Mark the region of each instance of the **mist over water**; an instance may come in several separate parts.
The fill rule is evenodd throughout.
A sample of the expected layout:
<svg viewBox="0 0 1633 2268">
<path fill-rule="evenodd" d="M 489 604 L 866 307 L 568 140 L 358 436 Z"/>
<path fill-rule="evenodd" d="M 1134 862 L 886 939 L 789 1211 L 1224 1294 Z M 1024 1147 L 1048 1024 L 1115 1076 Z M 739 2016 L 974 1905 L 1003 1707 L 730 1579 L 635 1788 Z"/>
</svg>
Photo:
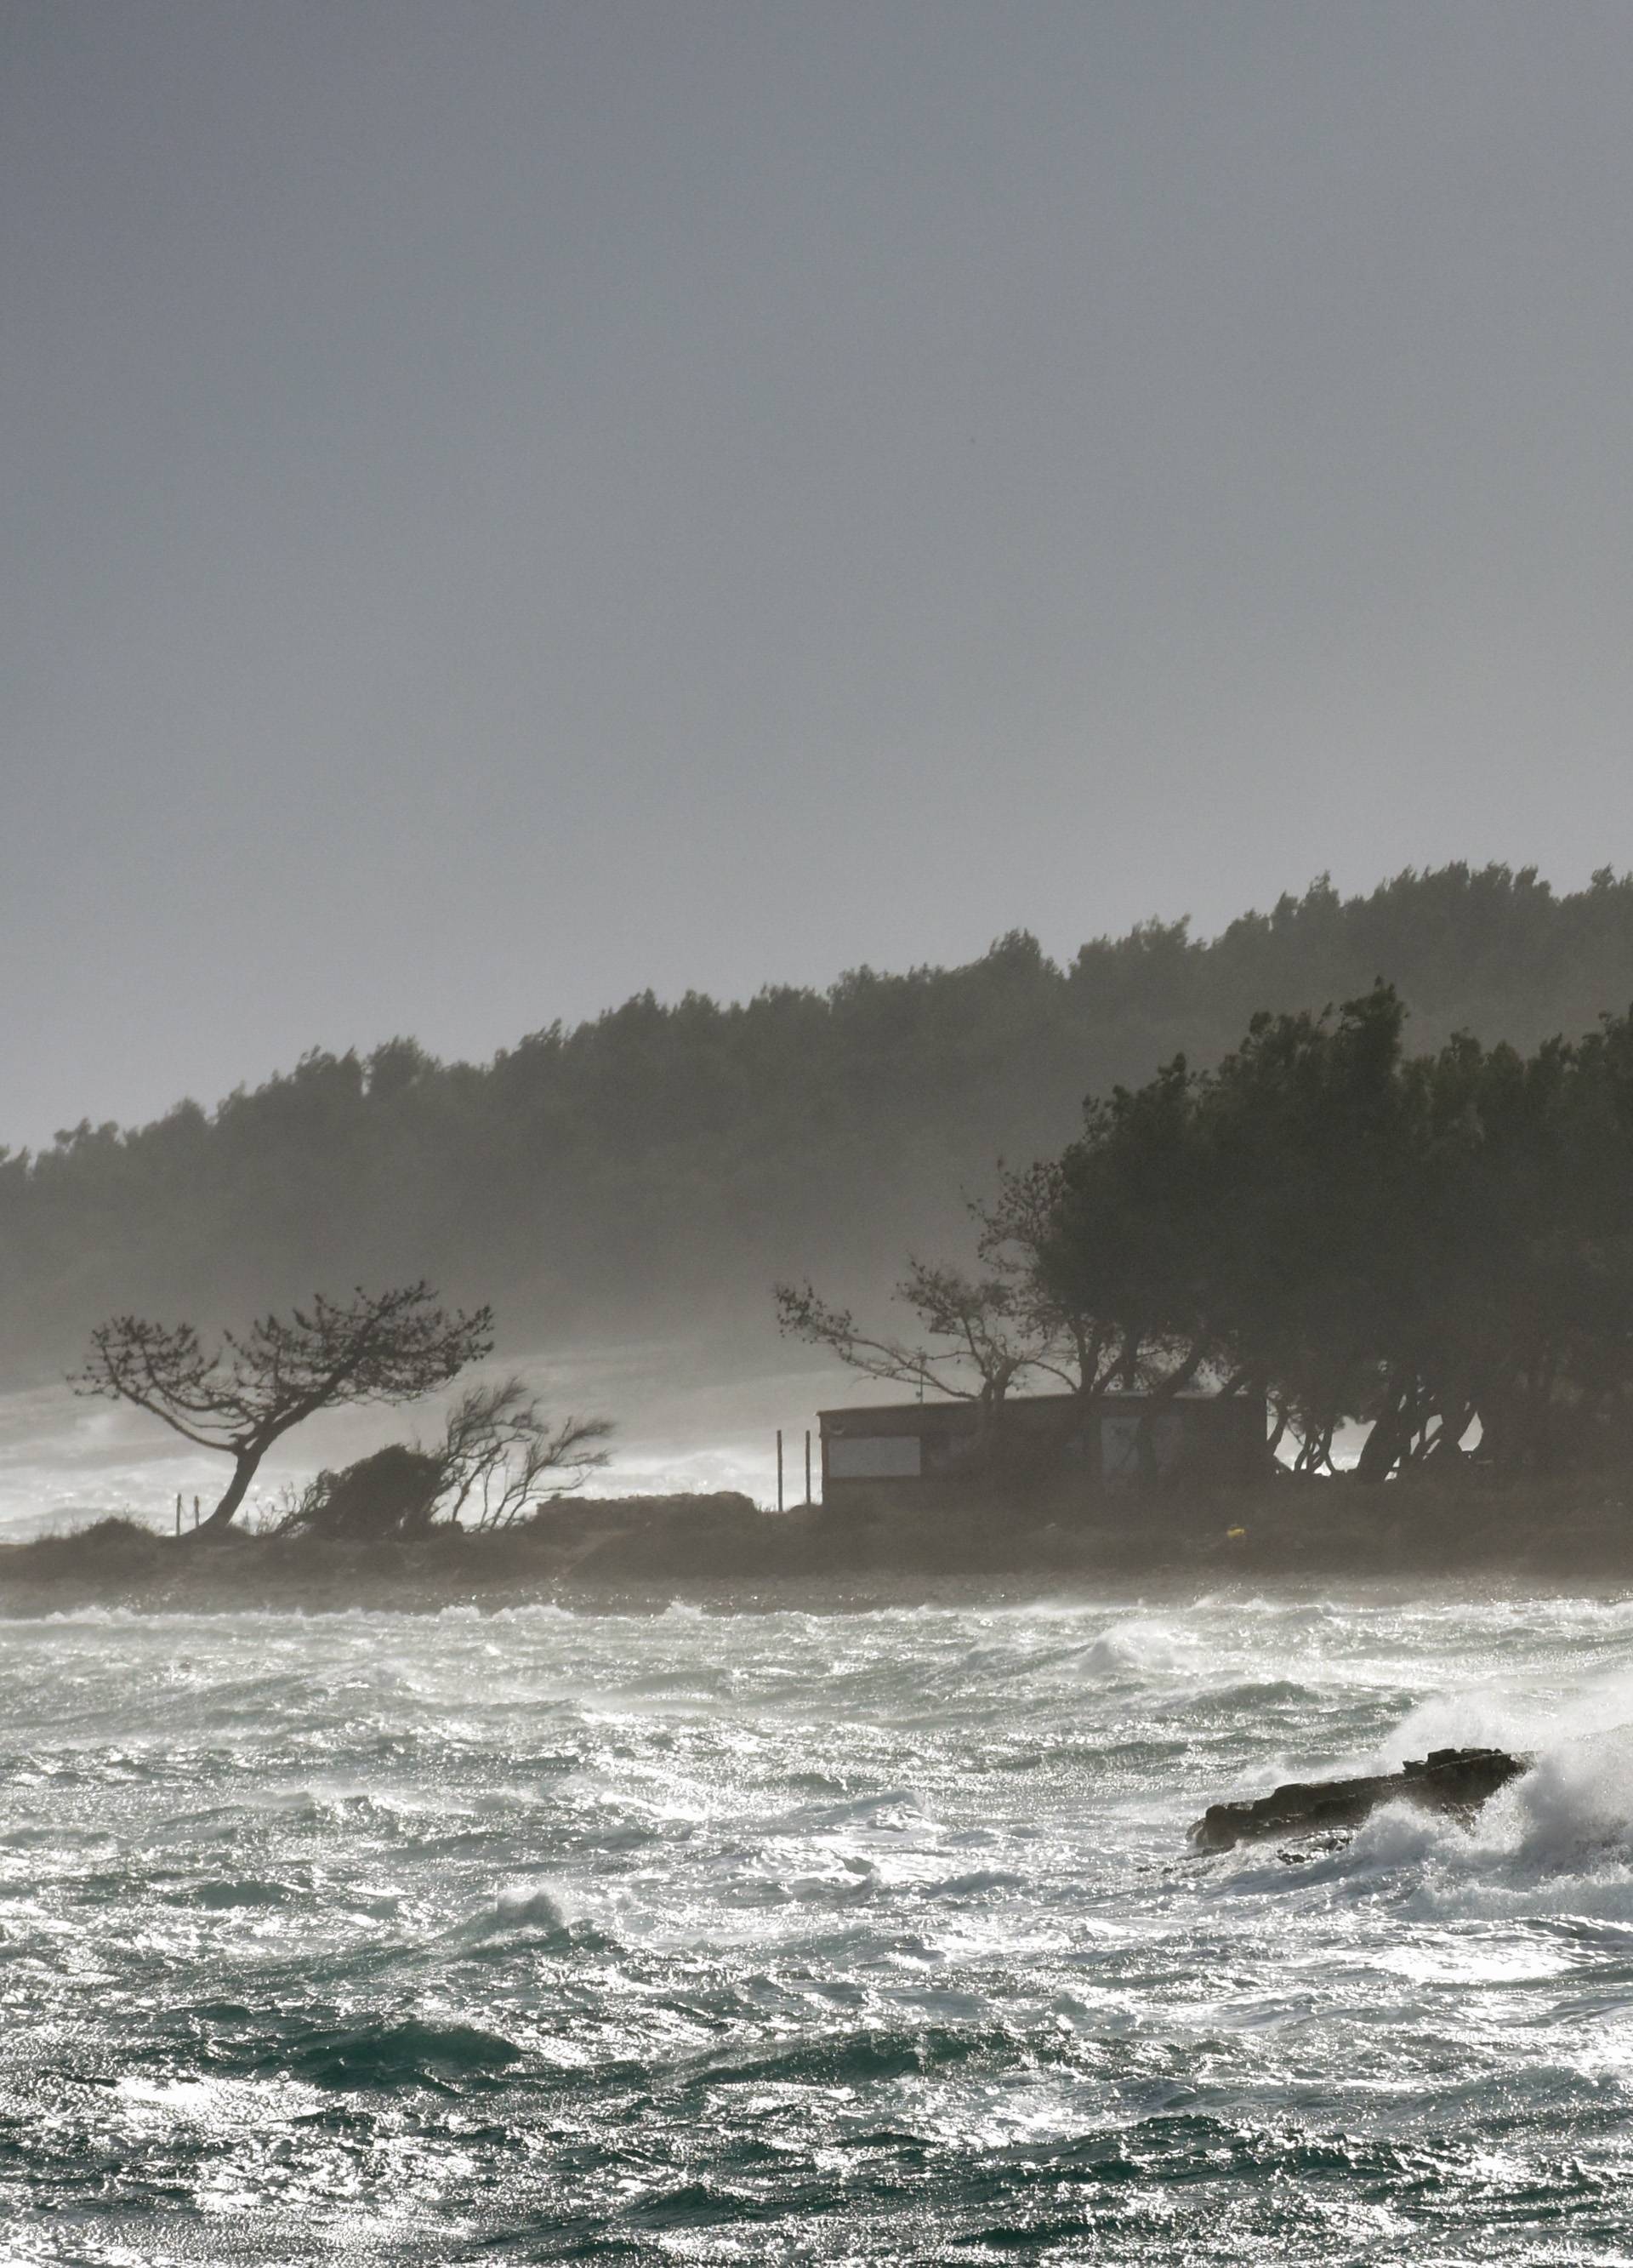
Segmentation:
<svg viewBox="0 0 1633 2268">
<path fill-rule="evenodd" d="M 0 1837 L 0 2179 L 11 2216 L 5 2257 L 25 2262 L 606 2260 L 1590 2261 L 1623 2257 L 1633 2155 L 1633 1600 L 1373 1592 L 735 1615 L 573 1616 L 549 1607 L 416 1616 L 146 1618 L 105 1611 L 9 1625 L 0 1674 L 6 1803 Z M 1490 1805 L 1475 1830 L 1395 1810 L 1300 1865 L 1265 1847 L 1199 1859 L 1183 1830 L 1212 1797 L 1476 1739 L 1532 1749 L 1539 1767 Z"/>
</svg>

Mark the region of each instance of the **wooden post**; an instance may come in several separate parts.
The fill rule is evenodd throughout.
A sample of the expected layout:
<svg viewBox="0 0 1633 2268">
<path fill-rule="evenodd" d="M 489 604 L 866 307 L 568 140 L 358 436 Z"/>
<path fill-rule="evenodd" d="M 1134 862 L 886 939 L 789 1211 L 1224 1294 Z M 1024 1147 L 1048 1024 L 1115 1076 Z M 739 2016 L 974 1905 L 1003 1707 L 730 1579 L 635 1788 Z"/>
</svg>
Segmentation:
<svg viewBox="0 0 1633 2268">
<path fill-rule="evenodd" d="M 175 1501 L 175 1534 L 179 1538 L 182 1527 L 182 1509 L 183 1502 L 182 1492 L 178 1491 Z"/>
<path fill-rule="evenodd" d="M 780 1514 L 784 1509 L 783 1443 L 783 1430 L 778 1428 L 776 1434 L 776 1476 L 777 1509 Z"/>
<path fill-rule="evenodd" d="M 812 1504 L 812 1432 L 807 1428 L 805 1433 L 805 1504 L 808 1508 Z"/>
<path fill-rule="evenodd" d="M 200 1498 L 195 1493 L 193 1501 L 193 1524 L 195 1530 L 200 1526 Z"/>
</svg>

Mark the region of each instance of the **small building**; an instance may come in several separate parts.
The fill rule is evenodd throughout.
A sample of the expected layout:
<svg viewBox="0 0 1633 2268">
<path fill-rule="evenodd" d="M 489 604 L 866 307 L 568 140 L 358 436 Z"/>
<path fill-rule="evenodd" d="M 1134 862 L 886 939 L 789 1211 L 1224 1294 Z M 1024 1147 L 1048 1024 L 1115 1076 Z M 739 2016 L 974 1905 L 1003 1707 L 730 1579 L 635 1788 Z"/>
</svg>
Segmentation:
<svg viewBox="0 0 1633 2268">
<path fill-rule="evenodd" d="M 1002 1444 L 996 1464 L 989 1458 L 993 1439 L 975 1403 L 950 1400 L 820 1410 L 822 1498 L 834 1503 L 853 1494 L 914 1496 L 965 1480 L 1004 1478 L 1036 1486 L 1115 1490 L 1187 1475 L 1217 1483 L 1251 1479 L 1262 1467 L 1267 1441 L 1266 1406 L 1262 1396 L 1118 1393 L 1085 1400 L 1070 1394 L 1016 1396 L 1002 1404 Z"/>
</svg>

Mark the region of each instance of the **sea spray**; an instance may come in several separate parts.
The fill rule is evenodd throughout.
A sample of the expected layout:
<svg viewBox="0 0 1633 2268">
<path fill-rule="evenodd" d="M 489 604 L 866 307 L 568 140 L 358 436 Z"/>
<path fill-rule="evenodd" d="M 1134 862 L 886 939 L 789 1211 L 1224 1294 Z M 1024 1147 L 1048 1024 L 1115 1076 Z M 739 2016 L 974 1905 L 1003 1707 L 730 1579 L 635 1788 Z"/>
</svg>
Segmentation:
<svg viewBox="0 0 1633 2268">
<path fill-rule="evenodd" d="M 1377 1590 L 1280 1599 L 1266 1593 L 799 1612 L 162 1617 L 90 1615 L 11 1626 L 0 1658 L 0 2183 L 7 2257 L 26 2261 L 960 2260 L 1575 2262 L 1622 2257 L 1633 2220 L 1633 1602 Z M 1536 1766 L 1468 1825 L 1389 1807 L 1329 1849 L 1195 1856 L 1183 1830 L 1209 1800 L 1485 1738 L 1528 1749 Z"/>
</svg>

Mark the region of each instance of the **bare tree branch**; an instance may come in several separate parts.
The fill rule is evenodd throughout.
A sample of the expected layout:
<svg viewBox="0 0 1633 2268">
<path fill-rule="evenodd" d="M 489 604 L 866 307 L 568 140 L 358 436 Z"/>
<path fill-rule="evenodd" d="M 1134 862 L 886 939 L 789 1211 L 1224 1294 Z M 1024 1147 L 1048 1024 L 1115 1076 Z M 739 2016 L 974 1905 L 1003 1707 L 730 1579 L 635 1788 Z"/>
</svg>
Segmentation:
<svg viewBox="0 0 1633 2268">
<path fill-rule="evenodd" d="M 443 1477 L 438 1497 L 445 1518 L 458 1524 L 469 1513 L 476 1528 L 508 1527 L 548 1503 L 582 1486 L 592 1472 L 607 1465 L 610 1453 L 599 1446 L 612 1435 L 613 1425 L 607 1418 L 569 1417 L 552 1424 L 519 1377 L 470 1387 L 450 1409 L 439 1455 Z"/>
</svg>

